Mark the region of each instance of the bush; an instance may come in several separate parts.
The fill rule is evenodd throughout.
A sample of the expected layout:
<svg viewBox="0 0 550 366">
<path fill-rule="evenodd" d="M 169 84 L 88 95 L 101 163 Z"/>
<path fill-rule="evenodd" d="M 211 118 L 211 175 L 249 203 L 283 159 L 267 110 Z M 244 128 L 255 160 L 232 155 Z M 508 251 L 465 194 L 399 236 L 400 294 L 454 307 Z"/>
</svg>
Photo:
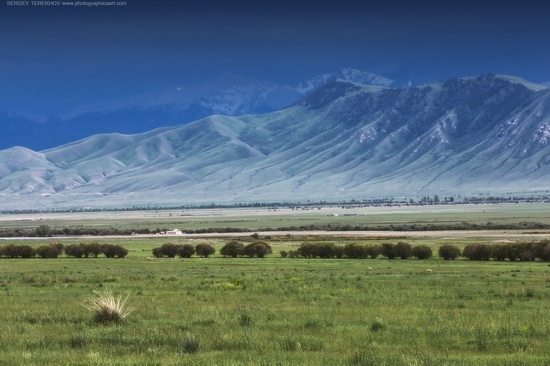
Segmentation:
<svg viewBox="0 0 550 366">
<path fill-rule="evenodd" d="M 317 249 L 315 244 L 309 243 L 305 242 L 307 243 L 302 243 L 300 247 L 297 249 L 297 253 L 301 256 L 307 258 L 315 258 L 317 255 Z"/>
<path fill-rule="evenodd" d="M 35 257 L 36 253 L 35 249 L 28 245 L 19 245 L 17 249 L 17 253 L 20 258 L 30 258 Z"/>
<path fill-rule="evenodd" d="M 546 244 L 543 249 L 541 254 L 540 259 L 546 261 L 550 261 L 550 243 L 548 244 Z"/>
<path fill-rule="evenodd" d="M 363 245 L 355 243 L 349 243 L 344 246 L 344 253 L 346 257 L 354 259 L 362 259 L 367 258 L 367 256 L 366 247 Z"/>
<path fill-rule="evenodd" d="M 463 252 L 463 256 L 471 260 L 481 260 L 485 261 L 491 259 L 491 249 L 488 244 L 473 243 L 465 246 Z"/>
<path fill-rule="evenodd" d="M 85 244 L 84 249 L 84 255 L 87 259 L 90 255 L 96 258 L 98 257 L 98 255 L 102 253 L 102 246 L 96 242 L 94 242 L 89 244 Z"/>
<path fill-rule="evenodd" d="M 461 252 L 459 248 L 455 245 L 449 244 L 445 244 L 441 246 L 440 247 L 438 251 L 439 256 L 445 260 L 454 260 L 460 256 Z"/>
<path fill-rule="evenodd" d="M 36 253 L 35 249 L 28 245 L 20 245 L 10 244 L 0 248 L 0 256 L 5 256 L 11 258 L 30 258 L 35 257 Z"/>
<path fill-rule="evenodd" d="M 334 243 L 322 243 L 317 245 L 316 252 L 317 256 L 321 258 L 330 258 L 334 257 L 335 249 L 336 247 Z"/>
<path fill-rule="evenodd" d="M 366 245 L 365 249 L 366 255 L 372 259 L 376 259 L 382 252 L 382 246 L 379 244 L 368 244 L 370 245 Z"/>
<path fill-rule="evenodd" d="M 509 253 L 509 246 L 506 244 L 495 244 L 491 246 L 491 257 L 498 261 L 503 261 L 508 257 Z"/>
<path fill-rule="evenodd" d="M 287 251 L 283 250 L 280 251 L 280 256 L 283 258 L 287 258 L 289 253 Z"/>
<path fill-rule="evenodd" d="M 408 243 L 400 241 L 395 245 L 394 250 L 395 256 L 400 258 L 403 259 L 407 259 L 411 257 L 412 255 L 412 246 Z"/>
<path fill-rule="evenodd" d="M 175 244 L 169 243 L 165 243 L 167 244 L 163 244 L 161 247 L 155 248 L 153 250 L 153 255 L 158 258 L 163 257 L 173 258 L 177 255 L 179 247 Z"/>
<path fill-rule="evenodd" d="M 72 244 L 65 247 L 64 252 L 65 250 L 65 255 L 77 258 L 82 258 L 84 255 L 85 250 L 84 249 L 84 244 Z"/>
<path fill-rule="evenodd" d="M 206 258 L 215 253 L 216 251 L 214 247 L 210 244 L 205 243 L 201 243 L 196 245 L 195 250 L 196 254 Z"/>
<path fill-rule="evenodd" d="M 51 236 L 52 231 L 51 228 L 47 225 L 40 225 L 35 231 L 35 235 L 40 237 L 44 237 Z"/>
<path fill-rule="evenodd" d="M 184 244 L 178 248 L 178 256 L 182 258 L 191 258 L 195 253 L 195 248 L 190 244 Z"/>
<path fill-rule="evenodd" d="M 333 256 L 336 258 L 342 258 L 344 255 L 344 247 L 340 246 L 334 246 L 333 251 Z"/>
<path fill-rule="evenodd" d="M 61 244 L 50 243 L 50 244 L 46 246 L 42 246 L 36 249 L 36 254 L 41 257 L 44 258 L 57 258 L 63 251 L 63 245 Z"/>
<path fill-rule="evenodd" d="M 221 254 L 225 257 L 232 257 L 234 258 L 242 256 L 244 253 L 244 244 L 240 243 L 236 240 L 231 240 L 231 241 L 227 243 L 221 248 L 220 253 Z"/>
<path fill-rule="evenodd" d="M 301 255 L 298 250 L 294 251 L 290 250 L 288 253 L 288 257 L 291 258 L 299 258 Z"/>
<path fill-rule="evenodd" d="M 128 254 L 128 250 L 119 245 L 114 245 L 106 244 L 102 246 L 102 251 L 104 255 L 108 258 L 113 258 L 117 257 L 119 258 L 123 258 Z"/>
<path fill-rule="evenodd" d="M 268 246 L 263 242 L 255 242 L 247 245 L 243 248 L 243 254 L 250 257 L 255 257 L 262 258 L 266 255 L 271 253 L 271 248 Z"/>
<path fill-rule="evenodd" d="M 397 256 L 395 252 L 395 244 L 389 243 L 383 243 L 382 246 L 382 252 L 381 254 L 389 259 L 393 259 Z"/>
<path fill-rule="evenodd" d="M 421 260 L 430 259 L 433 255 L 432 249 L 429 246 L 425 245 L 419 245 L 412 248 L 412 255 L 417 258 Z"/>
</svg>

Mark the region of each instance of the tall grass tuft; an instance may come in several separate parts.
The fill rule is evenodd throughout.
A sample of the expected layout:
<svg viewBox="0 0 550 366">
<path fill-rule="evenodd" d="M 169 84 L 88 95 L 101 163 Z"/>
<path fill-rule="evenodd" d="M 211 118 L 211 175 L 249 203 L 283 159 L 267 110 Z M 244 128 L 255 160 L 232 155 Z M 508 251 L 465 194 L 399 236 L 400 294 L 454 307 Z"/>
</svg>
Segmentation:
<svg viewBox="0 0 550 366">
<path fill-rule="evenodd" d="M 135 306 L 131 306 L 127 305 L 129 294 L 123 299 L 121 295 L 116 297 L 109 288 L 102 291 L 93 291 L 97 295 L 90 298 L 86 307 L 93 312 L 93 320 L 97 323 L 120 323 L 131 313 L 135 310 Z"/>
<path fill-rule="evenodd" d="M 186 332 L 183 342 L 183 353 L 186 354 L 190 354 L 199 352 L 201 345 L 201 341 L 199 337 L 188 332 L 187 334 Z"/>
</svg>

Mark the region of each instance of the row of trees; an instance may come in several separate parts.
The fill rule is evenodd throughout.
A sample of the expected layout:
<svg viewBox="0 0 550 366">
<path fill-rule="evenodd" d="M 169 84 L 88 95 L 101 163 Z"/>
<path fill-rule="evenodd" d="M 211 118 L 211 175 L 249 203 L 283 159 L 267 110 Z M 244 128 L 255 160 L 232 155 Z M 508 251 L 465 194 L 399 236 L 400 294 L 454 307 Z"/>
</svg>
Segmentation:
<svg viewBox="0 0 550 366">
<path fill-rule="evenodd" d="M 180 244 L 166 243 L 159 247 L 153 249 L 152 252 L 153 256 L 159 258 L 165 257 L 172 258 L 178 256 L 182 258 L 189 258 L 196 254 L 205 258 L 216 253 L 216 249 L 211 244 L 205 243 L 198 244 L 194 247 L 190 244 Z M 272 253 L 271 245 L 263 241 L 255 241 L 246 245 L 235 240 L 231 240 L 222 247 L 219 253 L 225 257 L 241 257 L 245 256 L 262 258 L 266 255 Z"/>
<path fill-rule="evenodd" d="M 473 243 L 466 245 L 462 251 L 456 245 L 448 244 L 442 245 L 439 249 L 439 256 L 446 260 L 453 260 L 461 256 L 471 260 L 482 261 L 493 260 L 502 261 L 506 260 L 513 261 L 533 261 L 537 260 L 544 261 L 550 261 L 550 240 L 543 240 L 539 241 L 533 241 L 509 243 L 498 243 L 494 244 L 478 243 Z"/>
<path fill-rule="evenodd" d="M 219 252 L 225 257 L 233 257 L 233 258 L 246 256 L 249 257 L 255 257 L 262 258 L 269 254 L 272 254 L 272 250 L 271 246 L 267 242 L 258 240 L 253 242 L 246 245 L 237 241 L 238 240 L 232 240 L 224 245 Z"/>
<path fill-rule="evenodd" d="M 433 255 L 432 249 L 426 245 L 421 245 L 413 246 L 408 243 L 401 241 L 397 243 L 367 244 L 350 243 L 343 246 L 339 246 L 333 243 L 302 243 L 300 247 L 295 251 L 280 251 L 281 257 L 286 257 L 295 258 L 299 257 L 310 258 L 341 258 L 364 259 L 369 258 L 373 259 L 377 258 L 381 255 L 387 258 L 392 259 L 396 258 L 407 259 L 413 257 L 420 259 L 430 259 Z"/>
<path fill-rule="evenodd" d="M 65 247 L 63 244 L 57 243 L 52 243 L 35 248 L 29 245 L 19 245 L 11 244 L 0 247 L 0 257 L 17 258 L 32 258 L 38 256 L 44 258 L 56 258 L 64 253 L 67 256 L 78 258 L 98 257 L 98 255 L 102 254 L 109 258 L 123 258 L 128 254 L 128 250 L 119 245 L 115 245 L 105 244 L 101 245 L 97 243 L 83 244 L 72 244 Z"/>
<path fill-rule="evenodd" d="M 177 244 L 167 243 L 159 247 L 154 248 L 152 251 L 153 256 L 157 258 L 167 257 L 172 258 L 178 256 L 182 258 L 189 258 L 196 254 L 206 258 L 213 254 L 215 254 L 216 250 L 211 244 L 203 243 L 198 244 L 194 247 L 190 244 Z"/>
<path fill-rule="evenodd" d="M 413 246 L 406 242 L 375 244 L 366 244 L 350 243 L 343 246 L 339 246 L 333 243 L 303 243 L 296 251 L 280 251 L 282 257 L 296 258 L 300 257 L 309 258 L 341 258 L 364 259 L 369 258 L 374 259 L 382 256 L 391 259 L 399 258 L 406 259 L 413 257 L 420 259 L 430 259 L 433 255 L 432 249 L 426 245 L 419 245 Z M 463 250 L 452 244 L 441 245 L 438 250 L 439 257 L 448 260 L 454 260 L 462 256 L 467 259 L 480 261 L 493 260 L 502 261 L 506 260 L 513 261 L 550 261 L 550 240 L 533 241 L 489 244 L 485 243 L 472 243 L 465 246 Z"/>
<path fill-rule="evenodd" d="M 510 243 L 503 243 L 491 244 L 475 243 L 466 245 L 461 255 L 471 260 L 492 260 L 502 261 L 506 260 L 515 261 L 519 260 L 524 261 L 533 261 L 537 260 L 544 261 L 550 261 L 550 240 L 543 240 L 539 241 L 533 241 Z"/>
</svg>

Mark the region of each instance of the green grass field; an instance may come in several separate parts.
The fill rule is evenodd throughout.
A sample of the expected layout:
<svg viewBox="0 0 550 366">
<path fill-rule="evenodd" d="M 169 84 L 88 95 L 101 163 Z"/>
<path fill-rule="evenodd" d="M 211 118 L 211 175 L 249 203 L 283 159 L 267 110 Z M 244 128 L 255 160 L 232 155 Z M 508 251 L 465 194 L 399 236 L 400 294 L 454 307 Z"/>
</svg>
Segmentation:
<svg viewBox="0 0 550 366">
<path fill-rule="evenodd" d="M 125 243 L 132 250 L 125 259 L 74 259 L 62 257 L 55 259 L 0 259 L 0 314 L 2 326 L 0 364 L 5 365 L 475 365 L 547 365 L 550 358 L 550 320 L 547 316 L 550 299 L 550 268 L 547 263 L 443 261 L 435 258 L 427 261 L 409 260 L 290 259 L 272 255 L 265 259 L 233 258 L 150 259 L 150 249 L 159 243 L 145 239 Z M 93 324 L 91 312 L 83 306 L 95 290 L 110 288 L 117 294 L 130 294 L 130 303 L 138 307 L 123 323 L 118 325 Z M 297 247 L 297 242 L 288 241 L 273 245 L 275 249 Z M 197 352 L 188 354 L 189 344 L 201 344 Z M 224 240 L 214 240 L 219 248 Z"/>
<path fill-rule="evenodd" d="M 91 258 L 21 259 L 0 258 L 0 365 L 439 365 L 550 365 L 550 265 L 544 262 L 497 262 L 445 261 L 435 257 L 429 260 L 280 258 L 280 250 L 296 250 L 302 242 L 367 243 L 406 241 L 414 245 L 427 244 L 436 252 L 443 242 L 463 246 L 469 243 L 532 239 L 536 234 L 508 231 L 490 233 L 423 233 L 408 236 L 398 232 L 388 233 L 389 237 L 365 236 L 328 236 L 310 233 L 272 235 L 268 240 L 275 252 L 266 258 L 224 258 L 217 254 L 210 258 L 170 259 L 151 259 L 151 249 L 167 242 L 179 244 L 207 242 L 215 245 L 218 251 L 228 238 L 162 237 L 92 238 L 2 240 L 0 244 L 27 244 L 37 247 L 53 241 L 65 244 L 98 242 L 124 245 L 131 253 L 124 259 Z M 20 220 L 21 216 L 0 217 L 0 227 L 28 227 L 45 223 L 49 225 L 148 225 L 152 227 L 200 228 L 211 225 L 256 227 L 295 224 L 302 220 L 318 222 L 427 222 L 439 220 L 514 222 L 531 221 L 550 223 L 550 216 L 544 204 L 477 206 L 458 212 L 383 210 L 368 216 L 329 217 L 324 213 L 281 213 L 188 217 L 174 217 L 162 211 L 157 218 L 141 217 L 142 213 L 130 214 L 127 220 L 119 217 L 52 215 L 39 222 Z M 123 323 L 101 325 L 93 322 L 93 313 L 85 307 L 96 290 L 112 289 L 115 294 L 130 295 L 129 303 L 137 307 Z M 249 234 L 243 234 L 241 241 L 251 240 Z"/>
</svg>

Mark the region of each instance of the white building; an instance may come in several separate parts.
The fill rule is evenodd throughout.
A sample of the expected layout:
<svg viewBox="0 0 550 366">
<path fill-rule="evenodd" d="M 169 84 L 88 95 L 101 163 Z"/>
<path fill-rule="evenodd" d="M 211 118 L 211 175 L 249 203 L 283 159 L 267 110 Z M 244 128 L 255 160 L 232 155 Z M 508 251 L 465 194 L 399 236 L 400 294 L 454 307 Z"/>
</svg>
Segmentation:
<svg viewBox="0 0 550 366">
<path fill-rule="evenodd" d="M 172 230 L 166 231 L 166 235 L 181 235 L 184 233 L 180 230 L 178 229 L 174 229 Z"/>
</svg>

